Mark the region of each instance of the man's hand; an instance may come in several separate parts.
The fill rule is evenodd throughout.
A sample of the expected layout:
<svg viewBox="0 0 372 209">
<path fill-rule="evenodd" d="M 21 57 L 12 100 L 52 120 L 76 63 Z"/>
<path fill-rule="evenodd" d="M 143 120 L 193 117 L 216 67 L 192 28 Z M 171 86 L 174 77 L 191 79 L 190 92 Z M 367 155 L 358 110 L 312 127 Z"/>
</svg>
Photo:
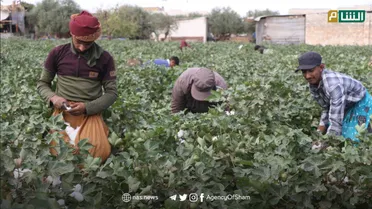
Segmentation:
<svg viewBox="0 0 372 209">
<path fill-rule="evenodd" d="M 86 108 L 84 103 L 82 102 L 78 102 L 74 103 L 70 103 L 70 105 L 71 109 L 67 111 L 71 114 L 77 116 L 83 114 L 87 113 L 86 112 Z"/>
<path fill-rule="evenodd" d="M 54 104 L 52 105 L 58 109 L 61 109 L 63 107 L 63 103 L 66 102 L 67 104 L 67 100 L 64 98 L 56 95 L 52 97 L 51 96 L 50 101 Z"/>
<path fill-rule="evenodd" d="M 326 127 L 327 126 L 318 126 L 317 131 L 318 131 L 323 134 L 325 134 L 327 130 Z"/>
</svg>

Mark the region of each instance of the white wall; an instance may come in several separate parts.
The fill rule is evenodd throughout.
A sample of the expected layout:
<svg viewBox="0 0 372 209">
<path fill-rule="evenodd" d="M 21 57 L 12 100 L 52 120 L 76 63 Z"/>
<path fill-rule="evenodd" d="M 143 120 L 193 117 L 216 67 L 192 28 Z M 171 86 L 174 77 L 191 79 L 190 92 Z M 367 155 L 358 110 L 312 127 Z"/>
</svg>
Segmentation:
<svg viewBox="0 0 372 209">
<path fill-rule="evenodd" d="M 179 38 L 186 37 L 184 38 L 191 37 L 202 37 L 203 42 L 207 42 L 207 18 L 205 17 L 199 17 L 201 18 L 197 18 L 189 20 L 184 20 L 178 21 L 178 28 L 175 30 L 171 31 L 170 36 L 170 38 Z"/>
</svg>

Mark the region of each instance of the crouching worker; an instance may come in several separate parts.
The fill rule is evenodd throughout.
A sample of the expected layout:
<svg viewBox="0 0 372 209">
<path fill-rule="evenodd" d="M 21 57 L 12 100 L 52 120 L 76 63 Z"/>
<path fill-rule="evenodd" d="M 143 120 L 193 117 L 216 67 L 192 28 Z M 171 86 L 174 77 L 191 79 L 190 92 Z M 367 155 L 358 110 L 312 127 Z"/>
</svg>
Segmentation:
<svg viewBox="0 0 372 209">
<path fill-rule="evenodd" d="M 177 65 L 178 66 L 180 61 L 178 57 L 177 56 L 174 56 L 170 57 L 170 59 L 157 59 L 153 60 L 153 62 L 155 65 L 168 67 L 172 68 Z"/>
<path fill-rule="evenodd" d="M 356 125 L 360 125 L 365 124 L 368 133 L 372 133 L 372 127 L 370 119 L 372 112 L 372 97 L 361 82 L 344 74 L 325 69 L 321 55 L 315 52 L 307 52 L 299 57 L 299 65 L 296 71 L 302 71 L 302 74 L 309 84 L 311 94 L 323 109 L 323 110 L 318 128 L 319 131 L 325 134 L 341 135 L 346 139 L 350 139 L 353 141 L 359 142 L 357 135 Z"/>
<path fill-rule="evenodd" d="M 102 117 L 101 112 L 111 106 L 117 98 L 116 79 L 116 72 L 113 57 L 94 42 L 99 38 L 101 33 L 101 26 L 97 18 L 85 11 L 72 15 L 69 26 L 72 37 L 71 43 L 58 46 L 52 49 L 47 58 L 40 78 L 37 83 L 37 88 L 39 93 L 54 109 L 53 116 L 62 113 L 65 122 L 74 130 L 78 129 L 77 133 L 75 138 L 70 138 L 66 132 L 62 131 L 65 143 L 70 143 L 76 146 L 81 139 L 88 138 L 90 143 L 94 146 L 89 151 L 92 156 L 101 158 L 101 162 L 104 162 L 109 156 L 111 152 L 111 146 L 108 140 L 109 131 Z M 52 90 L 51 83 L 57 74 L 58 78 L 56 85 L 56 91 Z M 54 148 L 50 148 L 51 154 L 56 155 L 58 154 Z M 53 140 L 51 146 L 57 145 Z M 64 109 L 64 104 L 69 107 Z M 103 94 L 102 86 L 104 90 Z"/>
<path fill-rule="evenodd" d="M 223 77 L 216 72 L 206 68 L 189 68 L 181 74 L 179 78 L 176 81 L 172 91 L 172 96 L 171 109 L 172 113 L 176 113 L 182 111 L 186 109 L 186 112 L 199 113 L 208 112 L 209 108 L 210 108 L 218 104 L 216 103 L 207 101 L 207 99 L 211 94 L 211 90 L 217 90 L 217 88 L 227 89 L 227 85 Z"/>
</svg>

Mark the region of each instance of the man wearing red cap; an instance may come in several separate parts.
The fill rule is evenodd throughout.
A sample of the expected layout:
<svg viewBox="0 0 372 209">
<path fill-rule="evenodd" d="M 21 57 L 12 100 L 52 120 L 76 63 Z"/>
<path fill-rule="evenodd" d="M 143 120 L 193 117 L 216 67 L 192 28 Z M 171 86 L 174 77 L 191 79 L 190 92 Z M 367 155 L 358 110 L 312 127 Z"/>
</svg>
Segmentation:
<svg viewBox="0 0 372 209">
<path fill-rule="evenodd" d="M 207 101 L 207 99 L 211 94 L 211 90 L 218 90 L 216 88 L 227 89 L 227 85 L 223 77 L 216 72 L 206 68 L 189 68 L 181 74 L 179 78 L 177 79 L 173 88 L 172 95 L 172 101 L 171 105 L 172 113 L 176 113 L 182 111 L 186 108 L 186 112 L 199 113 L 208 112 L 209 109 L 217 104 L 212 102 Z"/>
<path fill-rule="evenodd" d="M 108 140 L 108 129 L 100 113 L 111 106 L 117 100 L 116 73 L 113 57 L 108 52 L 103 50 L 95 41 L 101 36 L 101 26 L 97 18 L 85 11 L 78 14 L 72 14 L 69 26 L 72 37 L 72 43 L 70 43 L 58 46 L 51 50 L 45 62 L 41 77 L 38 81 L 37 86 L 39 94 L 54 108 L 53 115 L 57 115 L 62 112 L 64 120 L 72 132 L 75 131 L 75 135 L 68 134 L 63 131 L 65 141 L 76 146 L 81 139 L 88 138 L 90 143 L 94 146 L 89 152 L 95 157 L 100 157 L 103 163 L 108 158 L 111 152 L 111 147 Z M 58 74 L 55 92 L 52 88 L 51 83 Z M 57 155 L 56 149 L 51 149 L 52 154 Z M 57 145 L 54 141 L 50 145 Z M 104 90 L 103 94 L 102 86 Z"/>
</svg>

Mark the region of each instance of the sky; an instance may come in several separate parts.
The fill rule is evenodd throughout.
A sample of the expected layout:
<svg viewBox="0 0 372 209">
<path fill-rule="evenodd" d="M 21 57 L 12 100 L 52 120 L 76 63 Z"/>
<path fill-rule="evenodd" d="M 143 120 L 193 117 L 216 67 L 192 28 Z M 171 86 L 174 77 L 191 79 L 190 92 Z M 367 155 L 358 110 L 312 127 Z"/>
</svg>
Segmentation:
<svg viewBox="0 0 372 209">
<path fill-rule="evenodd" d="M 201 11 L 208 12 L 217 7 L 230 7 L 244 17 L 247 11 L 256 9 L 263 10 L 267 8 L 271 10 L 278 11 L 282 14 L 288 14 L 288 10 L 292 8 L 322 9 L 336 9 L 340 7 L 349 7 L 357 5 L 369 5 L 372 9 L 372 0 L 310 0 L 305 1 L 301 0 L 257 0 L 253 1 L 243 0 L 74 0 L 80 5 L 82 9 L 88 10 L 90 12 L 94 12 L 99 8 L 106 9 L 114 7 L 116 5 L 125 5 L 123 4 L 136 5 L 142 7 L 164 7 L 165 11 L 170 10 L 181 10 L 191 12 L 196 11 L 194 12 Z M 42 1 L 40 0 L 23 0 L 26 2 L 34 4 Z M 2 4 L 11 4 L 12 0 L 3 0 Z"/>
</svg>

